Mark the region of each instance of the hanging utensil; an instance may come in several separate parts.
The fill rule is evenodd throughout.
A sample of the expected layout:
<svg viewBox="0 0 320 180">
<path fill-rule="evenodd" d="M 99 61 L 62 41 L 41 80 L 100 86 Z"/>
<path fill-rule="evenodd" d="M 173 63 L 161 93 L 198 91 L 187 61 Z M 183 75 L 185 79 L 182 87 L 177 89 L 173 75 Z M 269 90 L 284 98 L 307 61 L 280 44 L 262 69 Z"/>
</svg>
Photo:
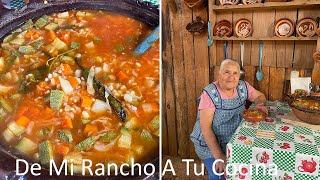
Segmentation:
<svg viewBox="0 0 320 180">
<path fill-rule="evenodd" d="M 208 42 L 207 43 L 209 48 L 212 44 L 213 42 L 213 41 L 211 37 L 211 32 L 212 26 L 211 21 L 208 21 Z"/>
<path fill-rule="evenodd" d="M 133 52 L 134 52 L 134 54 L 140 55 L 144 53 L 155 41 L 159 39 L 159 26 L 157 26 L 141 43 L 135 48 Z"/>
<path fill-rule="evenodd" d="M 243 63 L 244 49 L 244 44 L 242 40 L 240 43 L 240 79 L 243 80 L 244 80 L 245 76 L 245 69 L 243 67 Z"/>
<path fill-rule="evenodd" d="M 228 59 L 228 41 L 225 41 L 224 44 L 224 55 L 225 59 Z"/>
<path fill-rule="evenodd" d="M 263 45 L 262 41 L 259 41 L 259 68 L 257 72 L 256 73 L 256 77 L 258 81 L 262 81 L 262 80 L 264 76 L 264 74 L 262 70 L 262 57 L 263 49 Z"/>
</svg>

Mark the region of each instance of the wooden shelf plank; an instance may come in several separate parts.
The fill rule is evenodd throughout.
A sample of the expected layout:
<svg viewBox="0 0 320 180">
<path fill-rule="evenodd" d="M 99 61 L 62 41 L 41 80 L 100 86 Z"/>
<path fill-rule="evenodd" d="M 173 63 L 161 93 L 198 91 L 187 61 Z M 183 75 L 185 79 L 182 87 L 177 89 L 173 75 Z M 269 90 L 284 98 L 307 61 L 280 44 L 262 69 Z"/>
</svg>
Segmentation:
<svg viewBox="0 0 320 180">
<path fill-rule="evenodd" d="M 313 41 L 317 40 L 317 36 L 309 38 L 303 37 L 294 37 L 294 36 L 286 38 L 272 37 L 252 37 L 242 38 L 231 36 L 233 37 L 223 37 L 213 36 L 212 39 L 215 40 L 235 40 L 235 41 L 239 40 L 244 41 L 258 40 L 275 41 L 298 41 L 302 40 L 304 41 L 308 41 L 312 40 Z"/>
<path fill-rule="evenodd" d="M 251 10 L 249 11 L 260 9 L 283 9 L 302 8 L 319 8 L 320 6 L 320 1 L 318 0 L 307 0 L 309 1 L 295 2 L 297 1 L 285 2 L 271 2 L 261 3 L 246 5 L 227 5 L 223 6 L 219 5 L 214 5 L 213 7 L 213 11 L 236 11 Z"/>
</svg>

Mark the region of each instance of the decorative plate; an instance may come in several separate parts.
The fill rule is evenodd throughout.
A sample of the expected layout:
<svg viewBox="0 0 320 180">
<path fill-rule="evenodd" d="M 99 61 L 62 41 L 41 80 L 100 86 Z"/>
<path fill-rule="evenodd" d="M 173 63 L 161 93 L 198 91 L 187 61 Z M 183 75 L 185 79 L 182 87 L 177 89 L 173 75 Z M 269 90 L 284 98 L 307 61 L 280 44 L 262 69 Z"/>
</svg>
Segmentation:
<svg viewBox="0 0 320 180">
<path fill-rule="evenodd" d="M 219 0 L 221 5 L 234 5 L 238 4 L 240 0 Z"/>
<path fill-rule="evenodd" d="M 236 24 L 234 29 L 236 36 L 241 37 L 247 37 L 251 35 L 253 31 L 253 29 L 252 25 L 250 21 L 246 19 L 240 19 Z"/>
<path fill-rule="evenodd" d="M 276 24 L 275 27 L 275 35 L 279 37 L 289 37 L 293 34 L 294 30 L 294 25 L 291 20 L 285 18 L 283 19 L 279 19 Z"/>
<path fill-rule="evenodd" d="M 250 4 L 262 3 L 262 0 L 242 0 L 243 4 L 247 5 Z"/>
<path fill-rule="evenodd" d="M 230 22 L 226 20 L 221 20 L 223 21 L 218 22 L 215 26 L 213 30 L 213 32 L 214 36 L 225 37 L 230 37 L 232 33 L 232 26 Z"/>
<path fill-rule="evenodd" d="M 311 18 L 303 18 L 305 19 L 301 19 L 298 23 L 296 28 L 296 32 L 298 36 L 305 37 L 311 37 L 315 35 L 317 28 L 317 24 L 315 20 Z"/>
</svg>

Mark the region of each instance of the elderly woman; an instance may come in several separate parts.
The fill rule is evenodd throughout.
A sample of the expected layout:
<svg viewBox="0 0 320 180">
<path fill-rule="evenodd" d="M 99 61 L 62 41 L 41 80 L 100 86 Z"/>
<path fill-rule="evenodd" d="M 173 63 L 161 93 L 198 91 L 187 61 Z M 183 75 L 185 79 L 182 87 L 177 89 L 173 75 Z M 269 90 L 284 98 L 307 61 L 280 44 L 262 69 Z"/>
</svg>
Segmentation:
<svg viewBox="0 0 320 180">
<path fill-rule="evenodd" d="M 225 171 L 226 153 L 226 145 L 236 130 L 242 120 L 241 113 L 245 108 L 245 101 L 248 100 L 255 103 L 257 107 L 266 112 L 267 112 L 267 108 L 264 105 L 266 98 L 263 94 L 255 89 L 245 81 L 239 80 L 240 76 L 240 67 L 237 61 L 226 59 L 221 63 L 219 72 L 218 81 L 214 82 L 206 87 L 205 87 L 200 99 L 198 110 L 198 116 L 191 137 L 195 147 L 196 153 L 205 165 L 209 173 L 209 180 L 221 179 L 225 179 L 224 176 L 220 177 L 212 171 L 214 170 L 221 173 Z M 213 162 L 219 159 L 223 160 L 223 162 L 217 161 L 216 166 L 212 168 Z"/>
</svg>

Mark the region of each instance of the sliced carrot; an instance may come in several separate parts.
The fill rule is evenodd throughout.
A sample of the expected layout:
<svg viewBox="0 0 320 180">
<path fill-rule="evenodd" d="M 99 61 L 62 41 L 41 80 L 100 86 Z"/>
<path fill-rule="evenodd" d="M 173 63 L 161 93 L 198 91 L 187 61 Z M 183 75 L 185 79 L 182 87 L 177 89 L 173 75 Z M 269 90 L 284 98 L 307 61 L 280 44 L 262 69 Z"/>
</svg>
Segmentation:
<svg viewBox="0 0 320 180">
<path fill-rule="evenodd" d="M 55 85 L 60 84 L 60 81 L 58 77 L 54 77 L 54 81 Z"/>
<path fill-rule="evenodd" d="M 34 39 L 38 39 L 39 38 L 39 34 L 35 33 L 33 36 Z"/>
<path fill-rule="evenodd" d="M 25 38 L 29 39 L 36 33 L 31 30 L 29 31 L 25 34 Z"/>
<path fill-rule="evenodd" d="M 59 144 L 55 145 L 55 151 L 59 154 L 66 155 L 70 150 L 71 149 L 67 146 L 61 145 L 62 144 Z"/>
<path fill-rule="evenodd" d="M 30 120 L 30 119 L 24 116 L 21 116 L 16 122 L 17 124 L 23 127 L 25 127 L 29 124 Z"/>
<path fill-rule="evenodd" d="M 65 121 L 63 127 L 66 128 L 73 128 L 73 126 L 72 121 L 70 117 L 66 117 L 68 118 L 65 118 Z"/>
<path fill-rule="evenodd" d="M 84 96 L 90 96 L 90 95 L 87 91 L 86 89 L 81 89 L 80 92 L 81 95 Z"/>
<path fill-rule="evenodd" d="M 156 112 L 154 113 L 159 112 L 159 104 L 155 103 L 151 103 L 152 111 L 152 112 Z"/>
<path fill-rule="evenodd" d="M 45 111 L 43 112 L 42 116 L 44 119 L 48 119 L 52 117 L 53 115 L 53 111 L 50 107 L 46 107 Z"/>
<path fill-rule="evenodd" d="M 98 130 L 97 126 L 90 124 L 86 124 L 85 128 L 83 132 L 85 134 L 87 134 L 91 132 L 97 132 Z"/>
<path fill-rule="evenodd" d="M 73 73 L 74 73 L 69 64 L 63 64 L 63 74 L 67 76 L 73 75 Z"/>
<path fill-rule="evenodd" d="M 70 32 L 68 31 L 62 31 L 64 32 L 60 32 L 61 36 L 60 39 L 66 43 L 67 44 L 71 43 L 70 42 L 70 37 L 71 39 L 70 34 Z"/>
<path fill-rule="evenodd" d="M 40 114 L 40 110 L 38 108 L 34 107 L 30 107 L 26 113 L 26 116 L 30 117 L 28 118 L 33 118 L 38 116 Z"/>
<path fill-rule="evenodd" d="M 68 77 L 67 79 L 73 88 L 77 87 L 80 83 L 77 79 L 78 78 L 72 77 Z"/>
<path fill-rule="evenodd" d="M 85 107 L 83 108 L 87 107 L 91 107 L 91 106 L 93 102 L 93 98 L 86 96 L 82 96 L 81 99 L 82 100 L 81 103 L 81 107 Z"/>
<path fill-rule="evenodd" d="M 128 77 L 123 71 L 119 71 L 116 75 L 117 78 L 122 81 L 123 80 L 129 79 L 128 78 Z"/>
<path fill-rule="evenodd" d="M 49 30 L 48 33 L 50 39 L 53 40 L 56 38 L 56 35 L 54 31 L 53 30 Z"/>
<path fill-rule="evenodd" d="M 24 116 L 24 113 L 30 108 L 27 106 L 22 106 L 17 110 L 16 117 L 16 118 L 20 118 L 23 114 Z"/>
</svg>

